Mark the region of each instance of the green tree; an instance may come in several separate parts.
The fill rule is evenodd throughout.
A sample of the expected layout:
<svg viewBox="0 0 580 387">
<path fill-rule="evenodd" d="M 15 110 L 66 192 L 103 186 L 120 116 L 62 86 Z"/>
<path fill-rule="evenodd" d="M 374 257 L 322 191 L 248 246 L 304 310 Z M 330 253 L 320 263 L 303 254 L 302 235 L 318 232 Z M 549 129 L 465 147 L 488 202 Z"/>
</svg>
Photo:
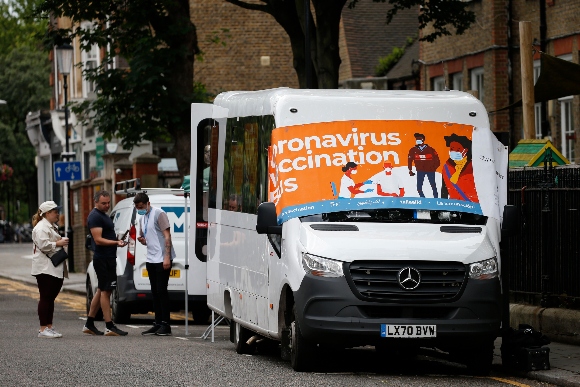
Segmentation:
<svg viewBox="0 0 580 387">
<path fill-rule="evenodd" d="M 0 3 L 0 98 L 6 101 L 7 105 L 0 105 L 0 164 L 7 164 L 13 168 L 15 174 L 9 179 L 1 183 L 0 200 L 11 210 L 6 216 L 11 220 L 19 222 L 30 221 L 30 210 L 34 211 L 37 199 L 36 168 L 34 163 L 35 151 L 27 136 L 25 121 L 28 111 L 48 108 L 50 99 L 50 88 L 48 82 L 50 71 L 47 53 L 38 50 L 42 47 L 38 36 L 46 29 L 42 24 L 35 22 L 30 13 L 37 1 L 31 0 L 5 0 Z M 15 219 L 11 217 L 16 200 L 21 203 L 20 212 L 14 211 Z"/>
<path fill-rule="evenodd" d="M 313 87 L 332 89 L 338 88 L 339 68 L 341 61 L 339 54 L 339 25 L 342 11 L 347 2 L 349 7 L 353 9 L 360 0 L 311 0 L 311 7 L 315 13 L 308 12 L 309 36 L 313 73 Z M 419 28 L 431 27 L 433 31 L 423 36 L 421 40 L 432 41 L 440 36 L 452 34 L 450 27 L 454 28 L 457 34 L 461 34 L 475 21 L 475 14 L 468 10 L 468 4 L 460 1 L 440 0 L 371 0 L 375 2 L 388 3 L 392 6 L 386 14 L 388 24 L 399 10 L 414 8 L 421 6 L 421 11 L 418 15 Z M 306 14 L 304 6 L 304 0 L 262 0 L 258 2 L 239 0 L 224 0 L 228 2 L 246 9 L 261 11 L 272 15 L 279 24 L 284 28 L 290 39 L 294 59 L 293 64 L 296 71 L 301 89 L 306 87 L 305 42 L 305 28 Z"/>
<path fill-rule="evenodd" d="M 178 167 L 182 174 L 188 173 L 190 161 L 190 103 L 205 101 L 207 97 L 203 85 L 193 83 L 194 56 L 199 52 L 196 30 L 190 19 L 189 0 L 118 0 L 104 1 L 82 0 L 44 0 L 38 10 L 39 15 L 71 18 L 74 27 L 69 29 L 51 29 L 47 36 L 48 46 L 57 45 L 74 38 L 79 38 L 82 49 L 88 49 L 94 44 L 108 48 L 100 67 L 93 69 L 84 69 L 83 75 L 98 86 L 96 99 L 83 102 L 72 109 L 80 115 L 87 117 L 90 111 L 95 127 L 108 139 L 115 136 L 121 139 L 124 146 L 131 147 L 145 139 L 153 141 L 173 141 Z M 130 69 L 115 68 L 111 65 L 117 56 L 126 58 Z M 77 28 L 82 21 L 93 21 L 93 28 Z"/>
</svg>

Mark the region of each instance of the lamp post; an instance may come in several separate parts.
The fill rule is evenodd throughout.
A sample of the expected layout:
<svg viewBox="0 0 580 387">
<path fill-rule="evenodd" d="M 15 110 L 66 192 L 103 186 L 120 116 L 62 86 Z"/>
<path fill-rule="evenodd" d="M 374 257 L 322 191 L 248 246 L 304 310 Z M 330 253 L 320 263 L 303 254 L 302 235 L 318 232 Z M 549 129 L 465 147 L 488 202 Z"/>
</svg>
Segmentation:
<svg viewBox="0 0 580 387">
<path fill-rule="evenodd" d="M 69 127 L 68 120 L 69 116 L 68 111 L 68 95 L 67 91 L 68 87 L 67 82 L 67 78 L 71 71 L 73 59 L 73 47 L 69 44 L 64 44 L 56 47 L 57 69 L 63 77 L 64 108 L 65 110 L 65 152 L 61 154 L 63 161 L 68 161 L 71 156 L 74 158 L 74 152 L 70 153 L 69 150 Z M 70 182 L 67 182 L 64 192 L 65 230 L 65 236 L 69 238 L 70 230 L 69 192 L 70 186 Z M 69 266 L 71 271 L 74 271 L 73 263 L 70 259 Z M 69 252 L 69 257 L 72 256 Z"/>
</svg>

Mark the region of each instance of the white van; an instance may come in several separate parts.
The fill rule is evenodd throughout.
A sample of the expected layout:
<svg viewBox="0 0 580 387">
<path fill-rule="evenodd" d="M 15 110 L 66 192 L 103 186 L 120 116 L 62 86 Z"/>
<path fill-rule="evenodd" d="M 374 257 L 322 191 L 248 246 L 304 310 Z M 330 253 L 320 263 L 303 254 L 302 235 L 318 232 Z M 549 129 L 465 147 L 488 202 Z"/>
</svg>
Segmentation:
<svg viewBox="0 0 580 387">
<path fill-rule="evenodd" d="M 478 374 L 488 372 L 492 362 L 494 341 L 499 333 L 502 315 L 500 272 L 500 225 L 506 198 L 507 151 L 491 132 L 486 110 L 479 100 L 464 92 L 275 89 L 255 92 L 229 92 L 220 94 L 212 105 L 192 104 L 192 201 L 196 199 L 196 211 L 192 213 L 192 224 L 198 224 L 191 237 L 204 247 L 195 254 L 207 254 L 207 300 L 209 308 L 231 321 L 231 337 L 238 353 L 252 351 L 253 335 L 281 342 L 281 353 L 299 372 L 316 366 L 318 350 L 369 345 L 398 356 L 414 354 L 419 347 L 433 347 L 449 352 Z"/>
<path fill-rule="evenodd" d="M 137 237 L 140 232 L 140 217 L 137 213 L 133 204 L 133 197 L 129 197 L 120 201 L 111 212 L 110 216 L 113 221 L 116 234 L 120 237 L 128 231 L 128 246 L 117 249 L 117 287 L 113 291 L 111 295 L 112 318 L 117 323 L 126 323 L 130 318 L 131 314 L 141 314 L 153 311 L 153 304 L 149 281 L 146 268 L 146 246 L 136 243 Z M 157 194 L 145 188 L 141 191 L 148 194 L 152 206 L 160 208 L 166 212 L 171 225 L 172 242 L 176 253 L 171 272 L 168 287 L 171 310 L 176 311 L 185 309 L 185 232 L 185 202 L 183 196 L 178 196 L 171 194 Z M 204 288 L 202 292 L 189 292 L 188 301 L 188 309 L 192 311 L 195 323 L 207 323 L 210 312 L 206 305 L 206 296 Z M 94 294 L 97 289 L 97 277 L 91 261 L 87 270 L 86 284 L 87 292 L 87 313 Z M 205 285 L 205 269 L 199 261 L 190 263 L 190 285 L 192 280 Z"/>
</svg>

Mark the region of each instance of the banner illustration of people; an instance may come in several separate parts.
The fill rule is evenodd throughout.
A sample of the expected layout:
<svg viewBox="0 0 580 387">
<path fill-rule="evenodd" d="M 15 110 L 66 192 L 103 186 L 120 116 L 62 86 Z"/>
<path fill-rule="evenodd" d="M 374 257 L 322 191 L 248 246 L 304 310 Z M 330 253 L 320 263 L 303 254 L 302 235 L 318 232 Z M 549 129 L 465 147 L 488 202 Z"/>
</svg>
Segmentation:
<svg viewBox="0 0 580 387">
<path fill-rule="evenodd" d="M 271 144 L 269 151 L 269 200 L 275 203 L 280 223 L 295 217 L 327 212 L 380 208 L 401 208 L 461 211 L 482 214 L 475 184 L 471 155 L 473 126 L 464 124 L 410 120 L 357 120 L 299 125 L 277 128 L 272 131 Z M 449 159 L 442 167 L 439 156 L 449 154 Z M 425 180 L 429 183 L 431 190 L 422 190 Z"/>
</svg>

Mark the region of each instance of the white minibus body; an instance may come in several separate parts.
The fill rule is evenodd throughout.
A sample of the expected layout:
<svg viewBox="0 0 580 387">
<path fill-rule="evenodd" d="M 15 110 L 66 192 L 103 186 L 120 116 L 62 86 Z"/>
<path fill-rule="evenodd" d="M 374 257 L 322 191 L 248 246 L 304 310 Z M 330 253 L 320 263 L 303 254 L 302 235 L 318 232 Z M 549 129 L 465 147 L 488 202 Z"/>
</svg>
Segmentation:
<svg viewBox="0 0 580 387">
<path fill-rule="evenodd" d="M 373 345 L 380 351 L 411 353 L 419 347 L 435 347 L 456 355 L 475 371 L 486 372 L 491 365 L 494 342 L 501 325 L 500 226 L 506 195 L 507 151 L 490 130 L 487 114 L 481 102 L 467 93 L 453 92 L 276 89 L 254 92 L 229 92 L 220 94 L 212 104 L 192 104 L 192 202 L 196 200 L 196 212 L 192 211 L 192 239 L 196 241 L 195 254 L 207 256 L 207 299 L 209 308 L 231 321 L 231 338 L 240 353 L 248 351 L 254 334 L 280 342 L 282 356 L 289 359 L 296 370 L 310 369 L 316 362 L 317 349 Z"/>
</svg>

